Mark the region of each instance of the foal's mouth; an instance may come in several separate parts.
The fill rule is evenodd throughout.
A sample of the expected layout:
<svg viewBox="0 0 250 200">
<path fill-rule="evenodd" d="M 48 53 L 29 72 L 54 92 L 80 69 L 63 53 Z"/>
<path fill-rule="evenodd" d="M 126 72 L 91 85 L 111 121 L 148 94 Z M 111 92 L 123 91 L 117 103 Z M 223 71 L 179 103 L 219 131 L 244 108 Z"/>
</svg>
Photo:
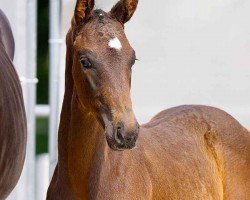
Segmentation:
<svg viewBox="0 0 250 200">
<path fill-rule="evenodd" d="M 106 138 L 108 145 L 111 149 L 115 151 L 119 151 L 130 150 L 136 147 L 136 143 L 138 136 L 137 134 L 134 139 L 128 142 L 122 142 L 122 143 L 117 141 L 117 140 L 114 139 L 116 138 L 111 138 L 106 136 Z"/>
<path fill-rule="evenodd" d="M 121 128 L 121 126 L 119 123 L 118 125 L 110 127 L 110 126 L 105 128 L 105 132 L 106 138 L 108 145 L 112 150 L 116 151 L 120 151 L 133 149 L 136 145 L 136 144 L 138 137 L 139 129 L 139 125 L 137 126 L 136 127 L 132 132 L 128 133 L 125 128 Z"/>
<path fill-rule="evenodd" d="M 104 128 L 107 143 L 110 148 L 115 151 L 120 151 L 133 149 L 136 145 L 137 139 L 138 139 L 139 129 L 139 125 L 135 119 L 135 121 L 132 126 L 130 125 L 131 126 L 126 125 L 126 123 L 121 121 L 116 123 L 109 120 L 105 114 L 101 115 L 102 121 L 101 125 L 102 124 Z"/>
<path fill-rule="evenodd" d="M 128 143 L 118 144 L 114 139 L 110 138 L 108 138 L 106 137 L 108 145 L 111 149 L 115 151 L 119 151 L 130 150 L 136 147 L 136 140 L 132 141 L 134 142 Z"/>
</svg>

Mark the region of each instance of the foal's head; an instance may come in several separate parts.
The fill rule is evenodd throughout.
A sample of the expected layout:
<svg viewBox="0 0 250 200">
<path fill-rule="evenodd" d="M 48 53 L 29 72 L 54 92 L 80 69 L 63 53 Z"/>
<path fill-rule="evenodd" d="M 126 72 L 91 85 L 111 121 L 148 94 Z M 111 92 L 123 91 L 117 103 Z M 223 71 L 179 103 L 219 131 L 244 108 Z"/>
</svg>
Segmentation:
<svg viewBox="0 0 250 200">
<path fill-rule="evenodd" d="M 124 32 L 124 25 L 132 16 L 137 6 L 138 0 L 122 0 L 115 5 L 109 13 L 99 10 L 93 10 L 94 4 L 94 0 L 77 0 L 74 16 L 72 23 L 72 54 L 73 60 L 72 73 L 77 95 L 80 102 L 84 109 L 93 114 L 104 128 L 108 144 L 113 150 L 119 150 L 130 149 L 134 147 L 138 136 L 139 126 L 134 115 L 130 95 L 131 77 L 132 67 L 136 59 L 135 52 L 129 43 Z"/>
</svg>

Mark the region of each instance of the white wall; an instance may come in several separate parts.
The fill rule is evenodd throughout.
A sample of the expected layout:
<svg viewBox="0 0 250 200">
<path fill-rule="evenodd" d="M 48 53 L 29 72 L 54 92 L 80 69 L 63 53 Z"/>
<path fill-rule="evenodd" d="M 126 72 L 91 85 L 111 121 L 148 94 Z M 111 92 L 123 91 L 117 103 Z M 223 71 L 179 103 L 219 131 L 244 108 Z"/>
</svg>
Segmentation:
<svg viewBox="0 0 250 200">
<path fill-rule="evenodd" d="M 140 122 L 146 122 L 156 113 L 166 108 L 183 104 L 202 104 L 214 106 L 224 109 L 231 114 L 247 127 L 250 128 L 250 27 L 249 23 L 250 15 L 250 1 L 244 0 L 229 0 L 225 1 L 211 0 L 159 0 L 155 2 L 148 0 L 139 1 L 138 9 L 131 21 L 126 26 L 126 32 L 137 54 L 139 60 L 134 67 L 132 94 L 135 112 Z M 64 27 L 68 27 L 74 5 L 73 0 L 64 0 L 66 17 L 64 19 Z M 103 8 L 108 12 L 116 0 L 97 0 L 97 8 Z"/>
<path fill-rule="evenodd" d="M 250 128 L 250 36 L 250 26 L 248 20 L 250 16 L 250 2 L 239 0 L 216 1 L 206 0 L 174 0 L 162 1 L 158 4 L 152 4 L 152 1 L 147 0 L 140 3 L 138 11 L 134 19 L 127 28 L 127 31 L 132 43 L 137 51 L 138 58 L 141 60 L 134 69 L 134 86 L 133 95 L 136 110 L 142 120 L 147 119 L 151 115 L 156 112 L 167 107 L 183 104 L 203 104 L 215 106 L 225 109 L 244 124 Z"/>
</svg>

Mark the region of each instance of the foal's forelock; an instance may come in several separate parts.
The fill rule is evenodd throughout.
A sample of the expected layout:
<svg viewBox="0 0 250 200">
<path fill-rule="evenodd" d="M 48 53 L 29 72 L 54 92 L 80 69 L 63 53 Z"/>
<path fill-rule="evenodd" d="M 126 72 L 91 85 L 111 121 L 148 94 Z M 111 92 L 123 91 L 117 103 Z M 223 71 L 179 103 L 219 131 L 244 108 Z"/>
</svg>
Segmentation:
<svg viewBox="0 0 250 200">
<path fill-rule="evenodd" d="M 110 13 L 106 13 L 106 12 L 100 9 L 92 11 L 88 16 L 87 15 L 85 20 L 84 20 L 79 24 L 75 24 L 74 19 L 72 20 L 73 22 L 73 26 L 72 24 L 73 29 L 72 38 L 74 43 L 77 37 L 80 35 L 84 34 L 86 31 L 91 32 L 90 37 L 96 36 L 96 37 L 108 40 L 108 41 L 107 45 L 111 48 L 115 49 L 120 50 L 122 46 L 121 42 L 118 38 L 119 35 L 121 35 L 121 31 L 123 31 L 123 26 L 124 25 L 120 24 L 122 26 L 118 28 L 121 30 L 116 30 L 118 29 L 114 27 L 115 22 L 116 24 L 117 22 L 116 18 L 112 17 Z"/>
</svg>

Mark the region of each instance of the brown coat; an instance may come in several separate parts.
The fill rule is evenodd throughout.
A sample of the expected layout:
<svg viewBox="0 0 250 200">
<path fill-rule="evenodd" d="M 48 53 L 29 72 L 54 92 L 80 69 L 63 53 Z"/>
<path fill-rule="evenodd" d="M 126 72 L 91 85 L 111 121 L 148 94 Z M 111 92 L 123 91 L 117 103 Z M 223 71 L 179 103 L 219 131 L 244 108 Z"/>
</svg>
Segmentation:
<svg viewBox="0 0 250 200">
<path fill-rule="evenodd" d="M 193 105 L 176 107 L 164 111 L 155 116 L 150 122 L 141 126 L 139 132 L 137 143 L 135 149 L 131 141 L 123 138 L 137 135 L 135 119 L 132 108 L 129 90 L 130 88 L 131 68 L 135 59 L 133 50 L 126 37 L 122 26 L 132 16 L 137 4 L 137 0 L 127 0 L 119 1 L 108 14 L 100 10 L 92 11 L 93 5 L 93 0 L 78 0 L 72 25 L 67 37 L 66 80 L 66 86 L 59 131 L 59 152 L 58 163 L 48 191 L 47 200 L 83 200 L 87 199 L 106 200 L 161 200 L 165 199 L 176 200 L 206 199 L 217 200 L 228 199 L 233 200 L 237 199 L 244 200 L 250 199 L 250 133 L 228 114 L 223 111 L 213 107 Z M 111 39 L 116 37 L 116 45 L 110 45 Z M 117 121 L 122 125 L 117 130 Z"/>
</svg>

